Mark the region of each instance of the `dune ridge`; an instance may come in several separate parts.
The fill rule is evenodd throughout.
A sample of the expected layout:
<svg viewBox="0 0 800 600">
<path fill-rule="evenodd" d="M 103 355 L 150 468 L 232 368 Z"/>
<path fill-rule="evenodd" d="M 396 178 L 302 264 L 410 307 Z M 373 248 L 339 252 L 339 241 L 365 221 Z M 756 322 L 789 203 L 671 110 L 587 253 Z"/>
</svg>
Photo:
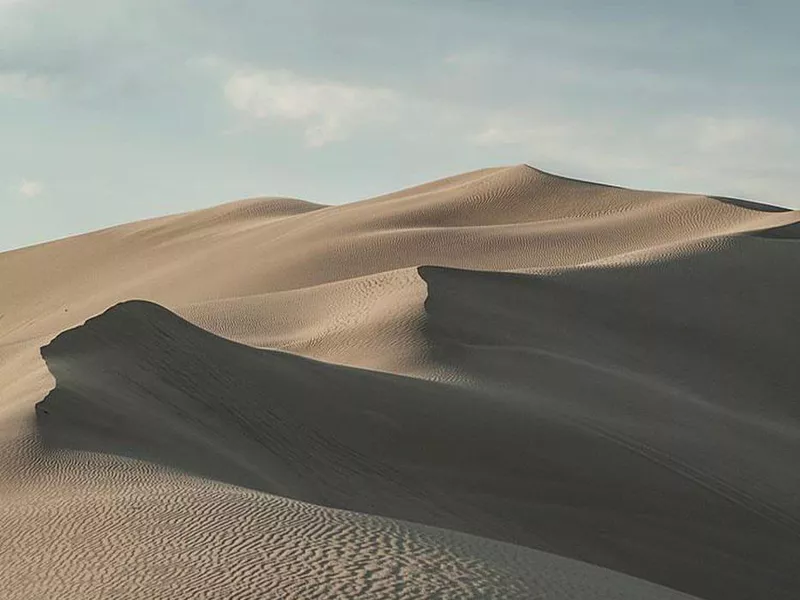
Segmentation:
<svg viewBox="0 0 800 600">
<path fill-rule="evenodd" d="M 255 199 L 104 230 L 0 255 L 0 366 L 0 493 L 7 501 L 0 517 L 0 538 L 17 541 L 0 558 L 10 574 L 0 584 L 22 598 L 65 591 L 65 597 L 186 597 L 303 597 L 604 597 L 795 598 L 800 584 L 793 567 L 800 558 L 800 480 L 790 458 L 800 451 L 800 414 L 795 399 L 800 322 L 796 314 L 799 212 L 704 196 L 637 191 L 565 179 L 523 165 L 469 173 L 349 205 L 322 206 L 291 199 Z M 117 527 L 123 531 L 114 541 L 155 559 L 102 566 L 105 548 L 92 540 Z M 355 545 L 358 566 L 377 535 L 380 561 L 403 566 L 351 568 L 329 557 Z M 41 578 L 23 563 L 36 539 L 65 548 L 62 553 L 28 562 L 48 573 Z M 312 514 L 313 532 L 341 522 L 342 537 L 321 535 L 309 546 L 304 514 Z M 176 519 L 166 497 L 197 515 L 200 538 L 191 536 L 192 518 Z M 267 544 L 255 526 L 264 520 L 289 524 Z M 80 516 L 82 503 L 109 524 L 95 529 Z M 210 572 L 207 583 L 178 573 L 192 565 Z M 71 530 L 81 531 L 77 549 L 63 546 Z M 426 535 L 425 549 L 410 551 L 407 540 Z M 128 523 L 138 506 L 145 514 L 139 530 Z M 202 537 L 219 541 L 220 548 L 200 552 Z M 250 576 L 237 578 L 238 565 L 247 563 Z"/>
</svg>

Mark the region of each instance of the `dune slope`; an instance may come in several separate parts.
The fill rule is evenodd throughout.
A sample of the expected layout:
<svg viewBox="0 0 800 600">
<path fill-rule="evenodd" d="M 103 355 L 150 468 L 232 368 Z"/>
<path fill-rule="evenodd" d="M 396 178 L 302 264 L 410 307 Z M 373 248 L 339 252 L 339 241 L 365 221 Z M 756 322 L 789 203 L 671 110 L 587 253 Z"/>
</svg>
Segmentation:
<svg viewBox="0 0 800 600">
<path fill-rule="evenodd" d="M 689 596 L 638 579 L 551 554 L 445 530 L 321 507 L 244 489 L 165 473 L 137 463 L 122 464 L 95 456 L 72 455 L 58 471 L 46 473 L 50 486 L 6 496 L 0 510 L 0 532 L 5 542 L 0 548 L 0 588 L 7 600 L 29 600 L 33 598 L 143 598 L 281 600 L 353 598 L 528 600 L 532 598 L 619 600 L 692 600 Z M 78 475 L 82 469 L 94 473 L 91 479 Z M 58 481 L 58 494 L 51 488 Z"/>
<path fill-rule="evenodd" d="M 728 199 L 630 190 L 570 180 L 522 166 L 473 172 L 354 204 L 327 207 L 290 199 L 255 199 L 143 222 L 0 254 L 0 574 L 3 597 L 72 597 L 523 598 L 678 598 L 668 587 L 707 600 L 798 597 L 800 549 L 800 482 L 791 458 L 800 455 L 797 360 L 800 326 L 796 309 L 800 213 Z"/>
</svg>

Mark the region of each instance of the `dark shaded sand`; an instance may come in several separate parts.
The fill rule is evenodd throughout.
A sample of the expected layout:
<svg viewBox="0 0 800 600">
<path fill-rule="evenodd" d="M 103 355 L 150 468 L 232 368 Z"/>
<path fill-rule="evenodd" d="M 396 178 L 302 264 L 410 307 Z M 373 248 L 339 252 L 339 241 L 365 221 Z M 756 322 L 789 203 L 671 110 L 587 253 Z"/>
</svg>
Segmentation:
<svg viewBox="0 0 800 600">
<path fill-rule="evenodd" d="M 365 201 L 328 207 L 292 199 L 256 198 L 199 211 L 136 223 L 0 254 L 0 593 L 4 600 L 41 598 L 508 599 L 638 599 L 785 600 L 800 598 L 800 411 L 799 212 L 707 196 L 638 191 L 568 179 L 522 165 L 464 174 Z"/>
<path fill-rule="evenodd" d="M 332 365 L 285 353 L 255 349 L 217 338 L 152 303 L 130 302 L 115 307 L 79 328 L 62 334 L 41 351 L 58 384 L 36 410 L 44 444 L 132 456 L 204 476 L 318 504 L 441 526 L 577 558 L 707 598 L 792 597 L 800 582 L 794 566 L 800 558 L 799 474 L 789 456 L 800 456 L 800 407 L 791 391 L 800 387 L 795 361 L 800 350 L 791 292 L 800 285 L 790 278 L 794 257 L 783 247 L 741 237 L 720 250 L 660 265 L 576 272 L 546 277 L 421 267 L 428 289 L 425 326 L 433 359 L 458 374 L 454 383 L 428 381 Z M 763 295 L 770 297 L 770 307 L 753 319 Z M 771 269 L 757 268 L 768 258 Z"/>
</svg>

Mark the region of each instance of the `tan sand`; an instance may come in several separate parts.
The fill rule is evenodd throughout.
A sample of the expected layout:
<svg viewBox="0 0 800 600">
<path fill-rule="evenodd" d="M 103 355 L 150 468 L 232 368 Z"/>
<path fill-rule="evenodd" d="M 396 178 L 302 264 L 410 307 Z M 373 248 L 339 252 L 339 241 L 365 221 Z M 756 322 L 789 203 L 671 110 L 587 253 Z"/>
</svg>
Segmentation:
<svg viewBox="0 0 800 600">
<path fill-rule="evenodd" d="M 796 401 L 800 322 L 794 301 L 800 294 L 800 214 L 703 196 L 642 192 L 569 180 L 520 166 L 474 172 L 351 205 L 327 207 L 289 199 L 255 199 L 133 224 L 0 254 L 0 591 L 8 598 L 347 598 L 678 598 L 664 586 L 709 599 L 796 598 L 800 587 L 800 480 L 791 458 L 800 456 L 800 414 Z"/>
</svg>

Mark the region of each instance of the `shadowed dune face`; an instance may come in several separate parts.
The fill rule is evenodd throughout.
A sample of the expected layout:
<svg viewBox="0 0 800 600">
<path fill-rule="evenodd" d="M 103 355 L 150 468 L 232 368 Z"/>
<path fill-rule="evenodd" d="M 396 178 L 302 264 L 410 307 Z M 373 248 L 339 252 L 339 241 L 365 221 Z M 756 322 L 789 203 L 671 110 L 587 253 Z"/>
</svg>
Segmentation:
<svg viewBox="0 0 800 600">
<path fill-rule="evenodd" d="M 433 356 L 458 383 L 447 384 L 337 366 L 230 343 L 194 327 L 159 306 L 142 302 L 125 303 L 57 338 L 42 351 L 57 385 L 36 410 L 41 439 L 49 447 L 69 447 L 143 458 L 208 477 L 319 504 L 442 526 L 577 558 L 707 598 L 749 598 L 768 589 L 771 598 L 790 598 L 800 584 L 792 567 L 800 556 L 800 512 L 795 501 L 800 479 L 785 457 L 800 452 L 800 411 L 786 390 L 800 384 L 791 365 L 799 344 L 792 303 L 778 299 L 756 324 L 748 319 L 763 292 L 772 295 L 794 265 L 781 242 L 741 237 L 717 252 L 656 266 L 578 272 L 548 277 L 420 268 L 428 289 L 425 329 Z M 738 269 L 749 285 L 728 276 L 728 269 Z M 741 260 L 743 246 L 759 259 Z M 768 255 L 772 270 L 757 269 Z"/>
<path fill-rule="evenodd" d="M 790 209 L 783 207 L 759 203 L 742 199 L 717 196 L 711 196 L 711 198 L 717 201 L 737 206 L 751 210 L 765 212 L 772 212 L 783 213 L 792 211 Z"/>
<path fill-rule="evenodd" d="M 0 255 L 0 597 L 4 598 L 540 598 L 568 600 L 685 598 L 629 574 L 710 600 L 797 599 L 800 552 L 800 483 L 793 457 L 799 456 L 797 266 L 799 212 L 698 195 L 645 192 L 567 179 L 522 165 L 468 173 L 365 201 L 326 207 L 292 199 L 256 198 L 205 210 L 130 224 Z"/>
<path fill-rule="evenodd" d="M 767 238 L 788 240 L 792 240 L 796 241 L 800 240 L 800 224 L 794 223 L 779 227 L 771 228 L 757 233 L 756 235 Z"/>
</svg>

